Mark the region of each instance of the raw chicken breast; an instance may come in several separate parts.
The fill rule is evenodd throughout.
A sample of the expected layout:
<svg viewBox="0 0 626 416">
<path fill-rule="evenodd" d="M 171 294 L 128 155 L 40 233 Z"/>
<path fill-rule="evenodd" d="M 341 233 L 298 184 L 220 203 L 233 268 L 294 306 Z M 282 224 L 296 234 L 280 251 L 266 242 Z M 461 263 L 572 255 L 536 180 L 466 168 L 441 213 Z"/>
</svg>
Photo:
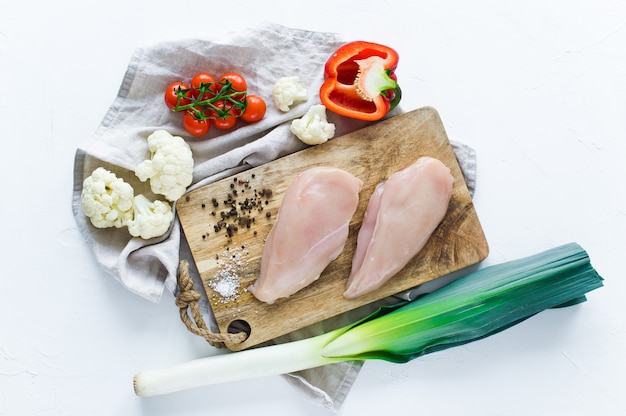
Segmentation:
<svg viewBox="0 0 626 416">
<path fill-rule="evenodd" d="M 451 196 L 454 179 L 449 170 L 441 161 L 430 157 L 421 157 L 415 163 L 403 170 L 392 174 L 388 179 L 377 186 L 369 201 L 357 239 L 357 246 L 353 259 L 351 274 L 348 279 L 344 296 L 349 299 L 358 297 L 371 292 L 379 288 L 402 269 L 423 247 L 446 214 Z"/>
<path fill-rule="evenodd" d="M 260 274 L 249 290 L 258 300 L 271 304 L 280 298 L 288 297 L 317 280 L 325 268 L 342 252 L 348 237 L 350 221 L 357 208 L 362 181 L 344 170 L 328 167 L 315 167 L 302 172 L 287 189 L 277 216 L 276 222 L 267 237 L 261 261 Z"/>
</svg>

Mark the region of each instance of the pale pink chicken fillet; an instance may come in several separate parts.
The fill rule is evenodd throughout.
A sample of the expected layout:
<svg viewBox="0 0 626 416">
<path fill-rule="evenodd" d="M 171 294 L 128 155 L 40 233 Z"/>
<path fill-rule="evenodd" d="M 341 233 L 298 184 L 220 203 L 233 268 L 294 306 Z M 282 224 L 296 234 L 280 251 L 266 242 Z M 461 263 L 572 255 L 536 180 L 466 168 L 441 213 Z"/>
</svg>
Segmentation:
<svg viewBox="0 0 626 416">
<path fill-rule="evenodd" d="M 317 280 L 326 267 L 343 251 L 349 232 L 349 224 L 357 208 L 362 181 L 344 170 L 330 167 L 313 167 L 299 174 L 287 189 L 277 215 L 276 222 L 267 237 L 262 256 L 259 277 L 248 289 L 260 301 L 272 304 L 278 299 L 288 297 Z"/>
<path fill-rule="evenodd" d="M 378 184 L 369 201 L 357 238 L 357 245 L 353 259 L 351 273 L 347 282 L 344 297 L 351 299 L 364 295 L 378 289 L 401 270 L 422 249 L 446 214 L 451 197 L 454 179 L 448 167 L 438 160 L 430 157 L 421 157 L 409 167 L 394 173 L 385 181 Z"/>
</svg>

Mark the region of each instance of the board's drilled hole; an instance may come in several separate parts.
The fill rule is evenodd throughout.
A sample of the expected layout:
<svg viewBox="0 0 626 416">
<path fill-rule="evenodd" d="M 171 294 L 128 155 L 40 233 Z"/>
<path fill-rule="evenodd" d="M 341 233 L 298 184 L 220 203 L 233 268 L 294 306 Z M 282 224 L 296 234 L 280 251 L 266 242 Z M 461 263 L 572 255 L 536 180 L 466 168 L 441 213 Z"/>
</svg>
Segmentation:
<svg viewBox="0 0 626 416">
<path fill-rule="evenodd" d="M 247 340 L 250 336 L 251 332 L 251 328 L 248 322 L 247 322 L 243 320 L 236 320 L 234 321 L 233 321 L 229 324 L 227 329 L 228 333 L 239 333 L 244 332 L 246 335 Z M 244 339 L 242 342 L 245 341 Z"/>
</svg>

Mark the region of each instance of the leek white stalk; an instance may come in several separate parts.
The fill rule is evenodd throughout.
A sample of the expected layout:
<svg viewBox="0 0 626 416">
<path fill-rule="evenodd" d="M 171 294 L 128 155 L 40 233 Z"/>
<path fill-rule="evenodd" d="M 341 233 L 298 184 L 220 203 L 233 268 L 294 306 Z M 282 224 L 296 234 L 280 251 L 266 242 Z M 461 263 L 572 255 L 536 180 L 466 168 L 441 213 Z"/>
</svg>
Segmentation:
<svg viewBox="0 0 626 416">
<path fill-rule="evenodd" d="M 202 386 L 288 373 L 305 369 L 347 360 L 343 358 L 333 358 L 321 356 L 318 352 L 341 330 L 337 330 L 316 337 L 287 343 L 246 350 L 234 353 L 227 353 L 199 359 L 162 369 L 141 372 L 134 377 L 134 389 L 136 394 L 143 397 L 148 397 L 170 393 Z"/>
<path fill-rule="evenodd" d="M 387 308 L 359 322 L 319 336 L 299 341 L 200 359 L 169 368 L 138 373 L 134 379 L 135 393 L 141 396 L 153 396 L 211 384 L 282 374 L 348 360 L 380 359 L 392 362 L 405 362 L 428 353 L 462 344 L 494 334 L 549 308 L 566 306 L 586 300 L 586 293 L 602 286 L 602 279 L 591 265 L 587 254 L 578 244 L 570 243 L 526 258 L 488 267 L 469 274 L 431 293 L 396 308 Z"/>
</svg>

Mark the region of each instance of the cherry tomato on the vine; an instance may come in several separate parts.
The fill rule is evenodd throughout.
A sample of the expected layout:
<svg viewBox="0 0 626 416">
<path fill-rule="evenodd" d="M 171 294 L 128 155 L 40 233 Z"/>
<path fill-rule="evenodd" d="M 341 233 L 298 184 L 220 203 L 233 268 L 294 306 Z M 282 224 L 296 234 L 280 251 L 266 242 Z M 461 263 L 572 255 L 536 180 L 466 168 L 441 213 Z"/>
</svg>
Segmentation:
<svg viewBox="0 0 626 416">
<path fill-rule="evenodd" d="M 178 105 L 188 105 L 191 101 L 187 94 L 188 94 L 189 86 L 182 82 L 173 82 L 166 88 L 164 97 L 166 105 L 171 109 L 173 109 Z M 179 99 L 179 94 L 185 94 Z"/>
<path fill-rule="evenodd" d="M 234 127 L 236 123 L 237 119 L 236 117 L 232 116 L 227 116 L 223 118 L 218 118 L 212 119 L 212 122 L 214 126 L 218 129 L 223 130 L 228 130 Z"/>
<path fill-rule="evenodd" d="M 238 115 L 235 112 L 240 110 L 230 108 L 229 104 L 225 104 L 224 101 L 220 101 L 213 104 L 222 111 L 220 112 L 213 110 L 212 109 L 210 113 L 212 118 L 211 121 L 215 127 L 221 130 L 226 130 L 230 129 L 234 127 L 236 123 Z"/>
<path fill-rule="evenodd" d="M 217 80 L 210 72 L 197 72 L 189 82 L 176 82 L 169 85 L 165 91 L 165 102 L 170 109 L 181 112 L 183 118 L 182 123 L 187 133 L 192 136 L 197 137 L 205 135 L 212 127 L 222 130 L 228 130 L 235 127 L 239 118 L 246 122 L 251 123 L 260 121 L 266 115 L 266 103 L 260 96 L 248 94 L 246 80 L 241 74 L 232 71 L 221 74 Z"/>
<path fill-rule="evenodd" d="M 206 100 L 211 98 L 215 96 L 219 89 L 216 83 L 216 79 L 211 74 L 204 72 L 200 72 L 195 75 L 192 79 L 190 84 L 191 88 L 191 95 L 197 99 L 200 93 L 200 88 L 204 83 L 205 92 L 203 95 L 202 100 Z"/>
<path fill-rule="evenodd" d="M 191 135 L 195 137 L 201 136 L 207 133 L 210 128 L 210 124 L 208 119 L 199 120 L 191 111 L 185 111 L 183 118 L 183 125 L 186 131 Z"/>
<path fill-rule="evenodd" d="M 255 95 L 246 95 L 246 107 L 244 111 L 241 115 L 241 119 L 249 123 L 259 122 L 264 116 L 266 112 L 266 104 L 264 100 L 259 96 Z"/>
<path fill-rule="evenodd" d="M 221 75 L 218 82 L 222 85 L 226 80 L 230 81 L 234 90 L 244 92 L 247 90 L 247 83 L 244 77 L 237 73 L 233 72 L 229 72 Z M 233 98 L 243 98 L 243 94 L 242 96 L 237 95 L 237 96 Z"/>
</svg>

